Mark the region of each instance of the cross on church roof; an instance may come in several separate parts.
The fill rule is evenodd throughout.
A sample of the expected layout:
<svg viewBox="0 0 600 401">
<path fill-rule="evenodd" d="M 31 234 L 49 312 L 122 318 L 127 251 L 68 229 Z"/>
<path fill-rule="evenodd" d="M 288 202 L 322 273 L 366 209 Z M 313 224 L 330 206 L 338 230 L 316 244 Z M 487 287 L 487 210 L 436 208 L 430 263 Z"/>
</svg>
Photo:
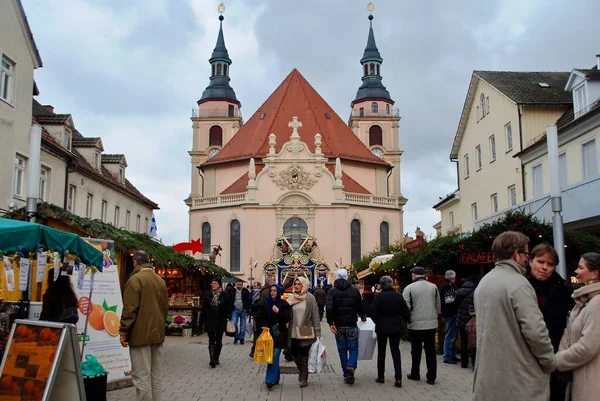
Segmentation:
<svg viewBox="0 0 600 401">
<path fill-rule="evenodd" d="M 288 123 L 288 127 L 290 127 L 293 129 L 292 136 L 296 136 L 299 135 L 298 132 L 298 128 L 302 127 L 302 122 L 298 121 L 298 117 L 297 116 L 293 116 L 292 119 L 292 121 Z"/>
</svg>

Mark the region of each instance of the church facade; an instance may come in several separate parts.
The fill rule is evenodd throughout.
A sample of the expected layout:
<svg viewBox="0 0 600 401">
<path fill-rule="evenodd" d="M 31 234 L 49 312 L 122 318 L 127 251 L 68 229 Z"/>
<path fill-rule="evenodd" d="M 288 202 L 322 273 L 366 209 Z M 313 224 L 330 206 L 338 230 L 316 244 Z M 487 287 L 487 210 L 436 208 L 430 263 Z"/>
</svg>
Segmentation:
<svg viewBox="0 0 600 401">
<path fill-rule="evenodd" d="M 362 59 L 362 84 L 351 104 L 352 110 L 348 123 L 344 122 L 295 68 L 245 123 L 240 114 L 241 104 L 230 84 L 230 67 L 232 63 L 225 45 L 222 15 L 220 25 L 215 48 L 209 61 L 211 68 L 210 83 L 203 93 L 193 114 L 193 146 L 191 152 L 191 194 L 185 201 L 189 209 L 189 239 L 201 238 L 206 256 L 218 244 L 222 249 L 214 261 L 244 281 L 263 281 L 265 274 L 276 274 L 280 282 L 290 275 L 305 275 L 315 284 L 324 284 L 333 277 L 334 266 L 346 266 L 360 259 L 363 254 L 375 248 L 385 251 L 388 245 L 403 237 L 403 207 L 408 200 L 402 196 L 400 176 L 399 114 L 390 95 L 382 83 L 381 66 L 383 60 L 376 46 L 371 15 L 367 43 Z"/>
</svg>

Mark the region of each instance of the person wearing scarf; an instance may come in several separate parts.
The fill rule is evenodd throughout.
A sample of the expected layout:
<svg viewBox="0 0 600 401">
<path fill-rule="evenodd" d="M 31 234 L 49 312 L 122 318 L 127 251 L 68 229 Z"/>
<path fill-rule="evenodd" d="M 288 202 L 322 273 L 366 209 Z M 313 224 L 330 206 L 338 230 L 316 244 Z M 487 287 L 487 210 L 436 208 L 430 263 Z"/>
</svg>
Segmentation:
<svg viewBox="0 0 600 401">
<path fill-rule="evenodd" d="M 280 378 L 280 372 L 279 361 L 281 353 L 288 345 L 288 323 L 290 322 L 292 313 L 290 305 L 281 298 L 281 292 L 278 285 L 271 285 L 269 288 L 269 294 L 265 300 L 259 304 L 255 317 L 256 324 L 259 328 L 268 327 L 273 337 L 274 343 L 273 362 L 267 365 L 265 380 L 265 384 L 269 390 L 275 385 L 279 384 Z"/>
<path fill-rule="evenodd" d="M 576 270 L 577 280 L 585 285 L 575 290 L 573 294 L 575 305 L 569 316 L 567 325 L 559 346 L 559 351 L 556 355 L 556 369 L 561 372 L 572 372 L 572 380 L 568 383 L 565 401 L 585 401 L 598 399 L 600 392 L 600 259 L 600 253 L 593 252 L 582 255 Z"/>
<path fill-rule="evenodd" d="M 292 308 L 292 320 L 289 329 L 291 340 L 291 349 L 294 360 L 299 370 L 299 375 L 300 387 L 306 387 L 308 378 L 308 357 L 311 346 L 321 334 L 318 307 L 317 303 L 313 295 L 307 292 L 310 286 L 309 280 L 304 277 L 297 277 L 293 282 L 293 293 L 287 298 L 287 302 Z M 296 338 L 296 329 L 303 326 L 313 326 L 315 337 L 311 339 L 300 339 Z"/>
<path fill-rule="evenodd" d="M 210 360 L 209 364 L 212 369 L 221 363 L 219 359 L 222 347 L 222 341 L 223 335 L 226 330 L 228 317 L 231 313 L 233 308 L 231 299 L 228 293 L 222 290 L 222 281 L 218 278 L 211 280 L 211 290 L 205 297 L 200 318 L 200 326 L 204 325 L 209 338 L 209 345 L 208 345 Z"/>
</svg>

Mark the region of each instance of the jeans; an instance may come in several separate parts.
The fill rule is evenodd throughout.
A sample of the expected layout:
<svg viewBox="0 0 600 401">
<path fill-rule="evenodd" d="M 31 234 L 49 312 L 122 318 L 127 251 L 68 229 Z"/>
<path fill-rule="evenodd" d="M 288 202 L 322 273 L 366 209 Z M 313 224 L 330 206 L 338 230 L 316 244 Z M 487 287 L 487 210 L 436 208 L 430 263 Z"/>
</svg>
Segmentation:
<svg viewBox="0 0 600 401">
<path fill-rule="evenodd" d="M 265 383 L 276 384 L 278 384 L 280 380 L 280 368 L 279 364 L 280 356 L 282 349 L 278 348 L 274 348 L 273 359 L 273 363 L 267 365 L 266 373 L 265 378 Z"/>
<path fill-rule="evenodd" d="M 236 330 L 234 339 L 235 337 L 239 340 L 245 340 L 246 321 L 247 313 L 245 310 L 234 310 L 232 313 L 232 322 Z M 238 320 L 239 322 L 239 330 L 238 327 Z"/>
<path fill-rule="evenodd" d="M 436 329 L 430 329 L 428 330 L 409 330 L 411 342 L 411 352 L 412 360 L 411 377 L 416 378 L 420 378 L 420 367 L 423 347 L 425 349 L 427 372 L 427 379 L 431 380 L 435 380 L 437 375 L 437 364 L 435 346 L 435 337 Z"/>
<path fill-rule="evenodd" d="M 349 367 L 356 369 L 358 360 L 358 339 L 359 335 L 357 327 L 337 327 L 336 341 L 343 372 L 345 378 L 347 375 L 346 369 Z"/>
<path fill-rule="evenodd" d="M 401 333 L 395 333 L 391 334 L 385 333 L 377 333 L 377 340 L 378 353 L 377 358 L 377 378 L 384 378 L 385 368 L 386 346 L 389 338 L 390 350 L 392 356 L 395 374 L 395 380 L 401 380 L 402 378 L 401 355 L 399 345 L 400 345 Z"/>
<path fill-rule="evenodd" d="M 444 339 L 443 356 L 444 361 L 453 361 L 456 357 L 456 350 L 454 344 L 457 338 L 456 316 L 445 317 L 446 330 L 446 334 Z"/>
<path fill-rule="evenodd" d="M 161 401 L 161 395 L 162 364 L 163 356 L 163 344 L 153 344 L 155 345 L 133 346 L 129 346 L 132 368 L 132 377 L 133 383 L 136 389 L 136 401 Z"/>
</svg>

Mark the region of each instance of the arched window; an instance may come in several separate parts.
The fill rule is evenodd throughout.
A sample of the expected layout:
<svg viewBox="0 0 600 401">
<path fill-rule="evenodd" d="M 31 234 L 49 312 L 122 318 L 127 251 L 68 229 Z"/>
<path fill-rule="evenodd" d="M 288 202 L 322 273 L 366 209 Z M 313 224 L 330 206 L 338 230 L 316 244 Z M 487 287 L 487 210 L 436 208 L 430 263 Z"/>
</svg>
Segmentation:
<svg viewBox="0 0 600 401">
<path fill-rule="evenodd" d="M 226 76 L 227 76 L 228 72 L 228 66 L 229 65 L 225 64 L 223 66 L 223 75 Z"/>
<path fill-rule="evenodd" d="M 357 219 L 353 219 L 351 223 L 351 264 L 359 261 L 361 257 L 361 227 L 360 223 Z"/>
<path fill-rule="evenodd" d="M 374 75 L 374 65 L 372 62 L 370 65 L 370 75 Z"/>
<path fill-rule="evenodd" d="M 240 224 L 238 220 L 233 220 L 230 225 L 230 272 L 240 272 L 240 249 L 241 251 L 240 242 Z"/>
<path fill-rule="evenodd" d="M 380 66 L 378 63 L 376 66 L 376 70 L 378 77 L 380 74 Z"/>
<path fill-rule="evenodd" d="M 374 146 L 376 145 L 383 146 L 382 133 L 382 129 L 379 125 L 374 125 L 369 128 L 369 146 Z"/>
<path fill-rule="evenodd" d="M 364 64 L 364 75 L 367 76 L 368 74 L 368 65 L 366 64 Z"/>
<path fill-rule="evenodd" d="M 209 134 L 209 146 L 222 146 L 222 128 L 219 126 L 214 126 L 210 127 Z"/>
<path fill-rule="evenodd" d="M 216 75 L 215 74 L 216 65 L 214 64 L 212 64 L 212 76 Z"/>
<path fill-rule="evenodd" d="M 388 252 L 389 244 L 389 226 L 387 222 L 382 222 L 380 225 L 380 252 L 383 254 Z"/>
<path fill-rule="evenodd" d="M 482 93 L 481 92 L 480 100 L 480 104 L 481 114 L 483 118 L 487 113 L 486 112 L 486 99 L 484 94 Z"/>
<path fill-rule="evenodd" d="M 378 113 L 378 103 L 374 102 L 371 105 L 371 111 L 374 113 Z"/>
<path fill-rule="evenodd" d="M 390 105 L 388 104 L 386 104 L 386 114 L 390 114 Z"/>
<path fill-rule="evenodd" d="M 211 227 L 209 223 L 205 222 L 202 226 L 201 241 L 203 245 L 203 249 L 202 253 L 205 254 L 209 254 L 211 251 Z"/>
<path fill-rule="evenodd" d="M 305 238 L 308 232 L 308 227 L 306 222 L 302 218 L 294 217 L 287 220 L 284 224 L 283 228 L 283 232 L 286 236 L 293 247 L 296 248 L 300 246 Z"/>
<path fill-rule="evenodd" d="M 222 70 L 222 66 L 221 64 L 217 64 L 217 75 L 221 75 Z"/>
</svg>

